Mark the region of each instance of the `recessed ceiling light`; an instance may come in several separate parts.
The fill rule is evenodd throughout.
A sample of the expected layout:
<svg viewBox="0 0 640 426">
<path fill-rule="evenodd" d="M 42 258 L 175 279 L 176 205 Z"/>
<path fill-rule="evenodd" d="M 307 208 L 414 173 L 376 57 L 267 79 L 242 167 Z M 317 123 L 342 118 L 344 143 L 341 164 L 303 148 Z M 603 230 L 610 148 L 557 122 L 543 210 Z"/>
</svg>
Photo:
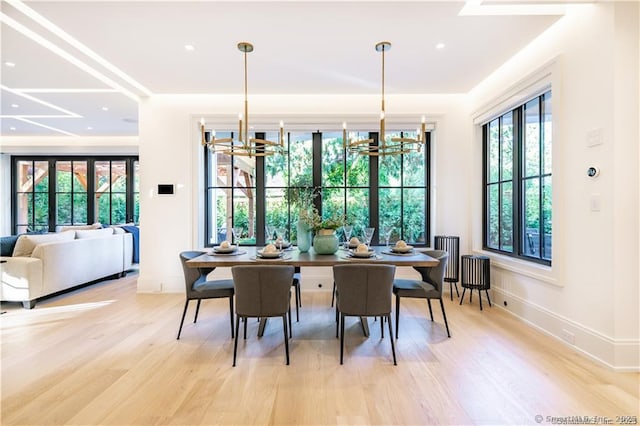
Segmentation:
<svg viewBox="0 0 640 426">
<path fill-rule="evenodd" d="M 187 44 L 183 47 L 188 51 L 194 51 L 195 49 L 195 47 L 194 46 L 190 44 Z"/>
<path fill-rule="evenodd" d="M 89 127 L 88 125 L 87 130 L 92 130 L 93 129 L 90 125 Z"/>
<path fill-rule="evenodd" d="M 12 106 L 10 107 L 14 108 L 18 108 L 19 106 L 19 105 L 14 103 L 10 105 Z"/>
<path fill-rule="evenodd" d="M 13 125 L 12 127 L 11 125 L 10 130 L 15 131 L 16 129 Z"/>
<path fill-rule="evenodd" d="M 104 111 L 108 111 L 109 108 L 105 106 L 103 106 L 102 109 Z"/>
<path fill-rule="evenodd" d="M 445 48 L 445 44 L 441 42 L 435 45 L 436 49 L 443 49 Z"/>
<path fill-rule="evenodd" d="M 12 62 L 8 61 L 7 60 L 4 64 L 8 67 L 15 67 L 16 64 Z"/>
</svg>

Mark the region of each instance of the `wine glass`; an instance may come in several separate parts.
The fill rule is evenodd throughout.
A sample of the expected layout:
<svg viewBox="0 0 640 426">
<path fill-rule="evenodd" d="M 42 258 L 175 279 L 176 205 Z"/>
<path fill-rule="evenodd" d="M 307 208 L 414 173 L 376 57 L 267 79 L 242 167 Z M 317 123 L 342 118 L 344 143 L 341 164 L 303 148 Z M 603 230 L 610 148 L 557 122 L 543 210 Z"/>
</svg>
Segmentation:
<svg viewBox="0 0 640 426">
<path fill-rule="evenodd" d="M 392 233 L 394 229 L 393 227 L 389 225 L 385 225 L 384 227 L 383 225 L 383 236 L 385 240 L 387 250 L 389 247 L 389 241 Z"/>
<path fill-rule="evenodd" d="M 266 237 L 265 239 L 266 241 L 273 240 L 276 227 L 273 225 L 267 225 L 265 226 L 266 232 Z"/>
<path fill-rule="evenodd" d="M 345 243 L 345 248 L 348 249 L 349 247 L 349 243 L 351 236 L 351 232 L 352 234 L 353 227 L 349 225 L 345 225 L 343 226 L 343 230 L 345 237 L 346 242 Z"/>
<path fill-rule="evenodd" d="M 238 226 L 234 227 L 232 227 L 232 231 L 233 235 L 236 245 L 240 246 L 239 245 L 239 241 L 243 231 L 243 228 Z"/>
<path fill-rule="evenodd" d="M 366 227 L 368 228 L 364 228 L 364 238 L 365 238 L 368 249 L 370 249 L 370 244 L 373 236 L 375 232 L 375 228 L 373 227 Z"/>
<path fill-rule="evenodd" d="M 275 231 L 277 239 L 276 241 L 278 242 L 279 247 L 278 247 L 281 252 L 282 250 L 282 245 L 284 241 L 285 233 L 286 235 L 286 230 L 283 228 L 275 228 Z"/>
</svg>

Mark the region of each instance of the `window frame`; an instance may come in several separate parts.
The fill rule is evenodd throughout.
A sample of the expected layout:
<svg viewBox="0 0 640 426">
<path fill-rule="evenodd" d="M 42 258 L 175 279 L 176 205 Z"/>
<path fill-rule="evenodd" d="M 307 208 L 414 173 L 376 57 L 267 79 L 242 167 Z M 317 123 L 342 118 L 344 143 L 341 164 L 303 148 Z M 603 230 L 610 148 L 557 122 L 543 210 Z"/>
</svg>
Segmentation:
<svg viewBox="0 0 640 426">
<path fill-rule="evenodd" d="M 256 175 L 255 245 L 259 246 L 265 244 L 265 220 L 266 216 L 265 181 L 265 162 L 264 157 L 256 157 L 255 171 Z M 431 170 L 431 131 L 426 131 L 423 136 L 425 143 L 422 148 L 425 159 L 424 208 L 425 214 L 424 220 L 425 240 L 424 244 L 413 244 L 419 247 L 431 247 Z M 204 167 L 203 184 L 205 213 L 204 218 L 203 235 L 204 247 L 212 247 L 218 243 L 211 243 L 213 235 L 210 224 L 212 212 L 210 206 L 215 206 L 208 196 L 213 188 L 222 188 L 215 185 L 209 186 L 211 172 L 215 173 L 210 162 L 211 155 L 207 146 L 202 146 Z M 371 155 L 369 169 L 369 214 L 370 226 L 376 227 L 376 231 L 371 243 L 373 245 L 379 245 L 381 240 L 379 236 L 378 200 L 379 196 L 378 173 L 379 158 Z M 305 133 L 310 133 L 312 137 L 312 185 L 308 189 L 319 188 L 322 194 L 322 132 L 302 129 L 296 132 Z M 321 195 L 314 199 L 314 204 L 322 216 L 322 200 Z M 289 230 L 296 226 L 292 221 L 293 215 L 289 208 L 288 221 Z M 378 132 L 368 132 L 376 145 L 378 140 Z M 285 143 L 289 143 L 292 137 L 288 132 L 285 136 Z M 264 137 L 265 132 L 256 132 L 256 138 Z M 347 185 L 346 175 L 343 189 L 346 190 L 351 187 Z M 289 191 L 293 188 L 288 180 L 286 190 Z M 325 133 L 333 133 L 337 130 L 326 130 Z M 400 187 L 402 194 L 405 187 L 403 183 Z"/>
<path fill-rule="evenodd" d="M 67 226 L 67 224 L 57 224 L 57 207 L 56 162 L 87 162 L 87 221 L 90 225 L 98 220 L 96 207 L 94 202 L 96 193 L 94 185 L 95 180 L 95 162 L 104 161 L 125 161 L 126 179 L 126 193 L 125 198 L 126 202 L 125 223 L 133 223 L 135 217 L 134 213 L 135 207 L 134 179 L 135 163 L 139 163 L 139 156 L 84 156 L 68 155 L 64 156 L 54 155 L 17 155 L 11 157 L 11 228 L 12 234 L 18 234 L 18 226 L 36 227 L 45 226 L 32 223 L 17 224 L 18 186 L 17 175 L 19 162 L 48 162 L 48 219 L 47 228 L 48 232 L 55 232 L 58 226 Z"/>
<path fill-rule="evenodd" d="M 544 173 L 544 152 L 543 148 L 545 141 L 545 100 L 548 95 L 552 99 L 553 93 L 552 89 L 548 88 L 537 95 L 527 97 L 516 106 L 493 117 L 482 124 L 482 175 L 483 189 L 482 202 L 483 206 L 482 239 L 483 250 L 534 263 L 552 266 L 552 254 L 547 258 L 543 257 L 545 252 L 543 227 L 544 207 L 542 201 L 543 196 L 542 181 L 546 178 L 552 179 L 553 173 L 552 169 L 548 173 Z M 512 189 L 512 213 L 511 217 L 512 225 L 512 252 L 489 246 L 489 229 L 490 225 L 489 204 L 489 187 L 498 184 L 500 189 L 503 182 L 510 182 Z M 539 253 L 537 257 L 527 254 L 523 248 L 526 241 L 525 210 L 525 194 L 524 187 L 526 180 L 537 179 L 539 183 L 538 192 L 539 203 L 538 208 L 538 241 Z M 524 171 L 525 163 L 525 106 L 533 100 L 538 100 L 538 145 L 539 155 L 537 167 L 538 175 L 527 176 Z M 503 117 L 509 113 L 513 114 L 512 169 L 511 179 L 506 181 L 502 179 L 502 133 L 501 125 Z M 498 129 L 500 153 L 498 161 L 500 175 L 496 181 L 489 182 L 489 162 L 490 126 L 494 121 L 498 121 Z M 498 218 L 502 218 L 502 203 L 500 198 L 498 205 Z M 498 231 L 499 242 L 498 247 L 502 244 L 500 225 Z M 551 242 L 552 230 L 548 237 Z M 552 135 L 548 136 L 553 144 Z M 502 196 L 501 190 L 498 196 Z"/>
</svg>

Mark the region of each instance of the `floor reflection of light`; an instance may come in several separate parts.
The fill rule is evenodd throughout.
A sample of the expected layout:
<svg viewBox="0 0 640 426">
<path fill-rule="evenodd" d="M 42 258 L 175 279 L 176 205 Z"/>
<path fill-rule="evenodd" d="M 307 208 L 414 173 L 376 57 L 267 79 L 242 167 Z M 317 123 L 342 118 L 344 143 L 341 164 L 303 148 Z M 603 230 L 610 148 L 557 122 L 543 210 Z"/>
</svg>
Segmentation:
<svg viewBox="0 0 640 426">
<path fill-rule="evenodd" d="M 109 305 L 115 302 L 115 300 L 105 300 L 107 301 L 92 302 L 68 305 L 47 307 L 37 307 L 29 310 L 25 309 L 21 309 L 7 312 L 2 318 L 3 322 L 7 322 L 13 318 L 23 320 L 39 320 L 45 317 L 55 317 L 64 318 L 76 313 L 84 312 L 101 308 Z"/>
</svg>

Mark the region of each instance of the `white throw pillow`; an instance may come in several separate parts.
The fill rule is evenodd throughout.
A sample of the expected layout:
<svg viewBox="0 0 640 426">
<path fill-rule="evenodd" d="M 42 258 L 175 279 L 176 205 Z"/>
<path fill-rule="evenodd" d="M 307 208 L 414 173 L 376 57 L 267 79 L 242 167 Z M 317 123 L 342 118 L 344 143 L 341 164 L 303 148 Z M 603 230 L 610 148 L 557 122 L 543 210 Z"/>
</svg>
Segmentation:
<svg viewBox="0 0 640 426">
<path fill-rule="evenodd" d="M 109 237 L 113 235 L 113 228 L 103 228 L 105 229 L 87 230 L 76 230 L 75 235 L 76 239 L 104 238 Z"/>
<path fill-rule="evenodd" d="M 62 226 L 59 228 L 59 232 L 63 232 L 73 230 L 75 231 L 80 230 L 86 230 L 101 229 L 103 224 L 99 223 L 93 223 L 95 224 L 87 225 L 74 225 Z"/>
<path fill-rule="evenodd" d="M 18 239 L 14 248 L 13 255 L 15 257 L 21 256 L 26 257 L 31 256 L 32 253 L 36 245 L 44 243 L 67 241 L 73 240 L 75 236 L 73 232 L 68 232 L 64 233 L 57 233 L 39 234 L 21 235 Z"/>
</svg>

